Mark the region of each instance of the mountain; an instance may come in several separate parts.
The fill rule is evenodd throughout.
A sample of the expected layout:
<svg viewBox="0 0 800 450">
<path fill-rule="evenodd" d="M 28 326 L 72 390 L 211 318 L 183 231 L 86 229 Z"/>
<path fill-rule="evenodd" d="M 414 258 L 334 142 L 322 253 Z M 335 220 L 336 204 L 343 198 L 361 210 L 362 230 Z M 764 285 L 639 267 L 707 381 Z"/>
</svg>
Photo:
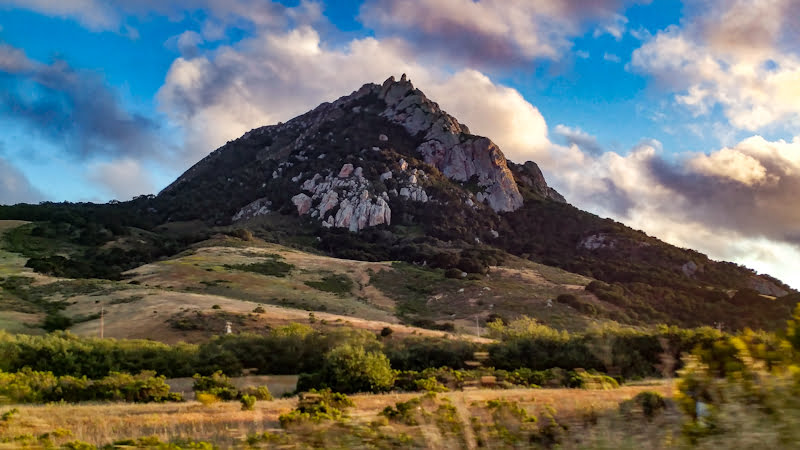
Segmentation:
<svg viewBox="0 0 800 450">
<path fill-rule="evenodd" d="M 616 222 L 577 209 L 549 186 L 535 162 L 508 162 L 499 147 L 487 137 L 477 136 L 418 89 L 404 75 L 397 81 L 393 76 L 381 84 L 367 84 L 354 92 L 283 123 L 257 128 L 215 150 L 157 195 L 113 205 L 47 205 L 0 208 L 0 218 L 38 221 L 41 235 L 61 236 L 73 243 L 50 256 L 21 244 L 16 247 L 28 252 L 30 268 L 61 276 L 95 276 L 124 278 L 123 271 L 173 254 L 220 231 L 248 240 L 252 237 L 329 256 L 366 261 L 404 261 L 431 273 L 428 281 L 445 277 L 469 281 L 501 279 L 502 266 L 526 267 L 521 261 L 558 267 L 589 281 L 546 294 L 536 290 L 550 282 L 537 275 L 517 273 L 523 286 L 514 295 L 514 308 L 496 308 L 508 314 L 525 314 L 544 305 L 544 295 L 564 294 L 555 299 L 577 317 L 639 325 L 664 323 L 688 326 L 722 324 L 729 328 L 771 328 L 782 326 L 797 301 L 797 294 L 778 280 L 731 263 L 713 261 L 697 251 L 678 248 Z M 406 288 L 413 304 L 398 300 L 396 314 L 405 322 L 440 321 L 459 309 L 458 302 L 477 301 L 473 298 L 454 299 L 445 311 L 430 304 L 445 294 L 427 286 L 404 287 L 387 295 L 403 296 Z M 498 290 L 503 283 L 483 286 Z"/>
</svg>

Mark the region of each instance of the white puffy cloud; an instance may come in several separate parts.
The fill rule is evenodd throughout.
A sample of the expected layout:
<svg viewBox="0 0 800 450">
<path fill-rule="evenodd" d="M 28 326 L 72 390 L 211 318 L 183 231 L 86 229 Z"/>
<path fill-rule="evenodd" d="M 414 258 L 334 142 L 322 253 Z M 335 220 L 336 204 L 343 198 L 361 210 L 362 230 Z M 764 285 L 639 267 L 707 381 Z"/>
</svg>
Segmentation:
<svg viewBox="0 0 800 450">
<path fill-rule="evenodd" d="M 91 181 L 97 183 L 119 200 L 128 200 L 138 195 L 155 193 L 154 183 L 147 168 L 143 167 L 139 161 L 129 158 L 124 158 L 107 162 L 99 162 L 91 164 L 87 170 L 87 178 Z"/>
<path fill-rule="evenodd" d="M 674 91 L 676 100 L 698 115 L 710 113 L 715 106 L 720 106 L 727 119 L 737 128 L 752 131 L 775 125 L 800 123 L 800 61 L 796 45 L 786 45 L 787 36 L 796 37 L 796 13 L 800 13 L 800 4 L 793 0 L 728 1 L 716 0 L 704 3 L 699 14 L 682 27 L 672 26 L 658 33 L 633 52 L 631 63 L 633 69 L 649 74 Z"/>
<path fill-rule="evenodd" d="M 287 120 L 316 106 L 323 101 L 331 101 L 369 82 L 381 82 L 390 75 L 406 72 L 414 83 L 446 110 L 467 124 L 474 132 L 494 138 L 511 159 L 519 161 L 547 156 L 549 146 L 546 123 L 538 110 L 524 99 L 516 90 L 496 84 L 480 72 L 468 69 L 451 74 L 434 69 L 413 57 L 413 52 L 398 40 L 356 39 L 341 48 L 325 48 L 317 31 L 309 26 L 302 26 L 285 33 L 266 33 L 230 46 L 223 47 L 210 54 L 194 58 L 178 58 L 173 64 L 159 93 L 161 109 L 184 130 L 187 160 L 196 161 L 213 149 L 255 127 Z"/>
<path fill-rule="evenodd" d="M 529 160 L 540 161 L 549 156 L 550 146 L 546 121 L 537 108 L 524 99 L 520 93 L 514 89 L 493 83 L 489 77 L 475 70 L 463 70 L 450 77 L 433 83 L 429 89 L 421 86 L 438 103 L 461 122 L 469 126 L 471 133 L 491 137 L 501 148 L 508 159 L 520 163 Z"/>
<path fill-rule="evenodd" d="M 766 169 L 757 159 L 733 149 L 725 148 L 709 155 L 699 155 L 689 160 L 688 165 L 694 171 L 706 175 L 729 179 L 750 186 L 763 183 L 768 180 Z"/>
</svg>

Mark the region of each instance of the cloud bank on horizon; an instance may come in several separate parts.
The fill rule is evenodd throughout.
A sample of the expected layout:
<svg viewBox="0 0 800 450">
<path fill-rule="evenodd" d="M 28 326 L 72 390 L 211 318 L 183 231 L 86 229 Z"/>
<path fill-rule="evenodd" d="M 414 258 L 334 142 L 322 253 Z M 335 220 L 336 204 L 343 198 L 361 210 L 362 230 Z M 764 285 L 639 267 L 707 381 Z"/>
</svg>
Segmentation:
<svg viewBox="0 0 800 450">
<path fill-rule="evenodd" d="M 699 249 L 713 257 L 740 262 L 800 287 L 800 209 L 793 206 L 800 193 L 800 137 L 793 132 L 800 123 L 800 58 L 794 21 L 800 8 L 794 0 L 688 0 L 671 6 L 672 20 L 660 22 L 652 17 L 666 16 L 657 2 L 613 0 L 434 0 L 337 2 L 233 0 L 104 1 L 94 0 L 0 0 L 0 26 L 5 14 L 72 24 L 75 33 L 114 37 L 159 54 L 166 60 L 155 88 L 138 90 L 135 73 L 122 83 L 100 54 L 92 66 L 65 42 L 49 48 L 50 61 L 41 56 L 41 45 L 7 29 L 0 32 L 0 114 L 15 130 L 0 141 L 0 203 L 53 199 L 53 192 L 79 200 L 81 195 L 52 189 L 37 176 L 37 163 L 53 153 L 82 169 L 76 184 L 96 193 L 94 199 L 125 198 L 154 191 L 221 144 L 259 126 L 288 119 L 369 83 L 405 72 L 421 90 L 477 133 L 493 138 L 511 161 L 535 160 L 553 185 L 576 206 L 623 222 L 677 245 Z M 587 115 L 599 103 L 615 113 Z M 619 76 L 632 82 L 613 87 Z M 639 135 L 629 129 L 645 123 Z"/>
</svg>

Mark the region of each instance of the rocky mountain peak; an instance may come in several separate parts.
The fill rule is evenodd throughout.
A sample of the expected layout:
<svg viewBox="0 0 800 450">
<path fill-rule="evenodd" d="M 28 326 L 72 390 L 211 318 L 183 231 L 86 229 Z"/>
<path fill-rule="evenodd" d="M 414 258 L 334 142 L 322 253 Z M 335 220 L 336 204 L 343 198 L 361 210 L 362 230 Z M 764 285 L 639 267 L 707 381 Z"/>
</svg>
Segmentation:
<svg viewBox="0 0 800 450">
<path fill-rule="evenodd" d="M 499 147 L 487 137 L 476 136 L 422 92 L 403 74 L 398 81 L 393 75 L 379 85 L 370 83 L 348 95 L 318 107 L 284 123 L 257 128 L 213 152 L 189 170 L 159 195 L 163 198 L 186 197 L 206 203 L 200 192 L 210 189 L 222 190 L 228 198 L 227 221 L 239 221 L 289 208 L 327 228 L 342 228 L 355 231 L 371 226 L 392 224 L 394 210 L 410 211 L 404 204 L 458 202 L 472 214 L 513 212 L 523 206 L 519 183 Z M 547 187 L 540 172 L 535 184 Z M 441 198 L 443 185 L 449 193 Z M 541 195 L 556 200 L 561 196 Z M 403 218 L 418 215 L 405 212 Z"/>
<path fill-rule="evenodd" d="M 380 115 L 393 122 L 402 125 L 410 134 L 423 136 L 423 142 L 417 147 L 417 151 L 424 161 L 440 170 L 444 175 L 453 180 L 467 182 L 475 178 L 477 185 L 483 189 L 481 196 L 495 212 L 513 211 L 522 206 L 522 198 L 504 155 L 497 145 L 487 138 L 472 135 L 468 127 L 459 123 L 456 119 L 440 109 L 438 104 L 429 100 L 420 90 L 416 89 L 404 74 L 398 82 L 392 76 L 381 85 L 379 96 L 386 104 L 386 108 Z"/>
</svg>

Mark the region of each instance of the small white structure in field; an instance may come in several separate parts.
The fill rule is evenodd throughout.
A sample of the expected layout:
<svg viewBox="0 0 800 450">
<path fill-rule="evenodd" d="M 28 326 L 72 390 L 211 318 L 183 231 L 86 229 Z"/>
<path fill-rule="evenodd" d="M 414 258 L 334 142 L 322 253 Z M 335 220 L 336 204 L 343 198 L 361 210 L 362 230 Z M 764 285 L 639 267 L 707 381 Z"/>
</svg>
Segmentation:
<svg viewBox="0 0 800 450">
<path fill-rule="evenodd" d="M 552 299 L 548 299 L 546 305 L 547 308 L 551 308 L 553 305 L 553 301 Z"/>
<path fill-rule="evenodd" d="M 228 334 L 232 334 L 232 325 L 230 321 L 227 321 L 226 324 L 226 328 L 225 333 Z"/>
</svg>

